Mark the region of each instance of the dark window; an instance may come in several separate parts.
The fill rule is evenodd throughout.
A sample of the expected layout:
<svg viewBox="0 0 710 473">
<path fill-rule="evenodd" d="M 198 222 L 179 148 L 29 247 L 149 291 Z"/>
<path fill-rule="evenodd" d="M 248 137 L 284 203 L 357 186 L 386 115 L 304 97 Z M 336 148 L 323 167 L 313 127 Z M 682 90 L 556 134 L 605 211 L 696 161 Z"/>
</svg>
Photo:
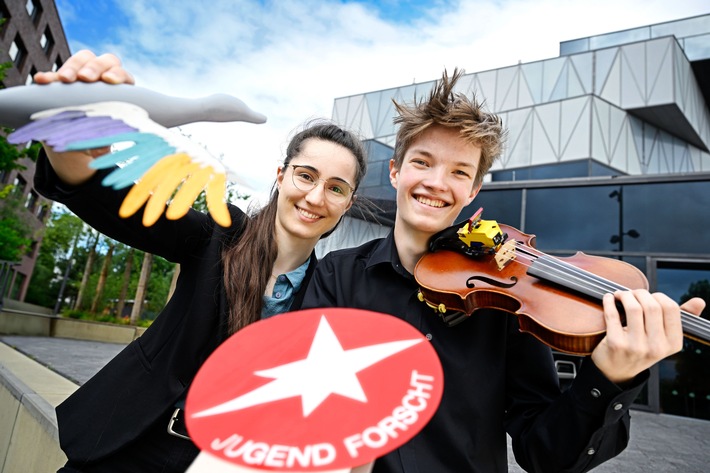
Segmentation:
<svg viewBox="0 0 710 473">
<path fill-rule="evenodd" d="M 485 208 L 481 217 L 485 220 L 494 220 L 501 224 L 505 224 L 520 229 L 520 225 L 522 198 L 522 190 L 496 190 L 490 191 L 482 190 L 476 197 L 471 204 L 463 209 L 457 221 L 469 218 L 481 207 Z"/>
<path fill-rule="evenodd" d="M 42 13 L 42 9 L 41 5 L 38 0 L 27 0 L 26 7 L 28 14 L 32 20 L 35 25 L 37 25 L 41 17 Z"/>
<path fill-rule="evenodd" d="M 495 171 L 491 172 L 492 182 L 498 182 L 555 179 L 597 176 L 608 176 L 623 175 L 624 173 L 591 159 L 566 162 L 502 170 Z"/>
<path fill-rule="evenodd" d="M 389 162 L 392 157 L 393 152 L 392 148 L 379 142 L 372 140 L 367 140 L 362 143 L 366 151 L 368 162 L 368 170 L 361 182 L 358 191 L 361 195 L 370 199 L 379 200 L 390 200 L 394 201 L 396 198 L 396 192 L 392 186 L 389 179 Z"/>
<path fill-rule="evenodd" d="M 40 44 L 43 50 L 48 57 L 54 45 L 54 41 L 53 36 L 48 26 L 40 39 Z"/>
<path fill-rule="evenodd" d="M 39 195 L 33 190 L 28 193 L 25 203 L 25 207 L 34 213 L 39 200 Z"/>
<path fill-rule="evenodd" d="M 0 2 L 0 37 L 4 37 L 5 32 L 10 19 L 10 15 L 4 2 Z"/>
<path fill-rule="evenodd" d="M 47 217 L 49 208 L 49 204 L 44 203 L 46 204 L 41 204 L 37 207 L 36 214 L 37 218 L 41 221 L 44 222 L 45 218 Z"/>
<path fill-rule="evenodd" d="M 707 254 L 705 233 L 710 226 L 710 213 L 707 208 L 708 194 L 710 190 L 710 182 L 683 182 L 681 183 L 660 183 L 624 186 L 623 222 L 626 232 L 633 228 L 641 235 L 637 238 L 624 238 L 624 249 L 631 251 L 654 252 L 693 253 Z"/>
<path fill-rule="evenodd" d="M 537 248 L 549 250 L 590 251 L 612 251 L 618 247 L 611 243 L 612 236 L 618 233 L 619 204 L 608 196 L 617 187 L 607 186 L 593 187 L 528 189 L 526 205 L 526 232 L 537 235 Z"/>
<path fill-rule="evenodd" d="M 34 76 L 37 72 L 37 69 L 33 66 L 32 65 L 30 72 L 27 77 L 25 83 L 25 85 L 28 85 L 33 83 L 34 81 Z"/>
<path fill-rule="evenodd" d="M 19 35 L 17 35 L 14 40 L 11 44 L 9 50 L 9 54 L 12 61 L 17 70 L 21 69 L 27 56 L 27 51 Z"/>
<path fill-rule="evenodd" d="M 22 176 L 18 175 L 15 179 L 14 184 L 13 182 L 14 187 L 13 192 L 16 196 L 20 196 L 23 195 L 27 186 L 27 182 Z"/>
</svg>

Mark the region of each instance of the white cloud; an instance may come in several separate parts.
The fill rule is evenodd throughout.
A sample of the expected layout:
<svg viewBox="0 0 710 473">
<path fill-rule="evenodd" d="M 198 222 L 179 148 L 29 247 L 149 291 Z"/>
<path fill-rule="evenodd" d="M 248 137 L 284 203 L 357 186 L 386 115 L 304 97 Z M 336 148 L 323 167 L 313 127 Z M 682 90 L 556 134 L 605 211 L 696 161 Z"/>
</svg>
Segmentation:
<svg viewBox="0 0 710 473">
<path fill-rule="evenodd" d="M 194 97 L 217 93 L 233 94 L 269 118 L 265 125 L 239 124 L 192 124 L 185 129 L 216 154 L 220 154 L 263 194 L 268 193 L 290 132 L 310 117 L 331 117 L 334 98 L 436 79 L 444 68 L 462 67 L 469 73 L 557 56 L 562 41 L 696 15 L 710 12 L 704 1 L 669 2 L 665 0 L 489 0 L 433 3 L 424 16 L 410 21 L 382 19 L 374 8 L 360 4 L 321 0 L 238 1 L 214 0 L 207 2 L 192 0 L 140 0 L 120 2 L 128 23 L 106 33 L 107 42 L 89 47 L 97 52 L 114 52 L 123 58 L 127 69 L 134 73 L 140 85 L 171 95 Z"/>
</svg>

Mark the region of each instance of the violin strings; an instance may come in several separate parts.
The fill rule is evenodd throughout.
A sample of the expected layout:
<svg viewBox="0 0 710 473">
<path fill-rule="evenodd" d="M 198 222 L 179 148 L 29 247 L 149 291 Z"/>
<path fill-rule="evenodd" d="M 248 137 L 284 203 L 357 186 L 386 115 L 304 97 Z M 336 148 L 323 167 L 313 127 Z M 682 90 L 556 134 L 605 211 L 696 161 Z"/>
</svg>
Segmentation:
<svg viewBox="0 0 710 473">
<path fill-rule="evenodd" d="M 516 256 L 513 261 L 532 269 L 535 264 L 539 269 L 539 273 L 566 286 L 572 286 L 591 296 L 601 300 L 604 294 L 614 292 L 618 290 L 628 290 L 628 288 L 552 256 L 544 253 L 537 249 L 516 241 Z M 681 319 L 688 332 L 705 339 L 710 338 L 710 322 L 704 319 L 695 316 L 681 309 Z"/>
<path fill-rule="evenodd" d="M 544 253 L 534 248 L 518 243 L 520 249 L 524 248 L 530 256 L 531 260 L 534 258 L 533 262 L 562 277 L 569 277 L 580 284 L 586 284 L 590 291 L 594 291 L 597 298 L 601 299 L 605 293 L 612 292 L 619 290 L 628 290 L 625 287 L 614 282 L 597 275 L 552 256 Z"/>
</svg>

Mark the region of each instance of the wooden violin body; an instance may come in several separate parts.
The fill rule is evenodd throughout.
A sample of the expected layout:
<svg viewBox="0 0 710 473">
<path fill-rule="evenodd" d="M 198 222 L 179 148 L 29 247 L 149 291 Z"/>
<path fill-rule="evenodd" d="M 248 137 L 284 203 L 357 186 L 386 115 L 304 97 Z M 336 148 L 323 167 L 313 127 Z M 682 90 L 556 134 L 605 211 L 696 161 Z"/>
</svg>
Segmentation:
<svg viewBox="0 0 710 473">
<path fill-rule="evenodd" d="M 470 316 L 480 309 L 491 308 L 502 310 L 517 316 L 521 330 L 529 333 L 556 350 L 573 354 L 584 355 L 591 353 L 605 335 L 605 325 L 601 301 L 603 294 L 621 289 L 648 289 L 648 282 L 644 274 L 634 266 L 619 260 L 588 255 L 580 252 L 572 256 L 561 258 L 545 255 L 534 248 L 534 237 L 502 223 L 499 228 L 516 244 L 514 258 L 502 267 L 496 259 L 496 254 L 482 254 L 472 257 L 456 251 L 440 250 L 428 253 L 421 258 L 415 269 L 415 277 L 420 286 L 420 299 L 441 312 L 458 311 Z M 708 330 L 700 327 L 700 333 Z M 708 321 L 690 316 L 703 322 Z"/>
</svg>

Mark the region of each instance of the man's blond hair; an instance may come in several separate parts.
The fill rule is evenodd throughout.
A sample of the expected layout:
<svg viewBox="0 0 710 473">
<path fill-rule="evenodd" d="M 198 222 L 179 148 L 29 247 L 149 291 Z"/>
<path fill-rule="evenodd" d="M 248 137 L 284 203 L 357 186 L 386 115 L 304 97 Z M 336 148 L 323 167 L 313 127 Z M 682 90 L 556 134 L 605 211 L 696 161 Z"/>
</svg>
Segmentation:
<svg viewBox="0 0 710 473">
<path fill-rule="evenodd" d="M 393 100 L 398 116 L 394 119 L 394 123 L 400 125 L 397 133 L 394 155 L 394 165 L 397 170 L 401 167 L 405 153 L 411 145 L 425 130 L 434 125 L 460 129 L 461 136 L 468 142 L 481 148 L 481 157 L 475 178 L 474 185 L 480 184 L 494 162 L 501 154 L 506 134 L 500 116 L 483 110 L 483 104 L 477 102 L 475 95 L 470 98 L 463 94 L 452 92 L 455 84 L 463 74 L 463 70 L 455 69 L 450 78 L 445 70 L 442 77 L 432 89 L 426 101 L 417 101 L 412 105 L 400 104 Z"/>
</svg>

